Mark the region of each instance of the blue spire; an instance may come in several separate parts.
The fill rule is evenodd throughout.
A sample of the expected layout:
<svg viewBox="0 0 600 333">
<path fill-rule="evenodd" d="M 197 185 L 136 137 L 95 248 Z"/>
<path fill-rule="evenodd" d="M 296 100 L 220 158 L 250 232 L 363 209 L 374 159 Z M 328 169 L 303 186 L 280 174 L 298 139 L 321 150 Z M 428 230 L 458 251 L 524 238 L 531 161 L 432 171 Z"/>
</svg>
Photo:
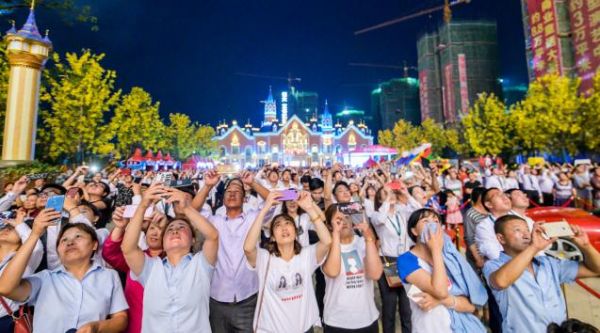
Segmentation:
<svg viewBox="0 0 600 333">
<path fill-rule="evenodd" d="M 273 87 L 269 86 L 269 93 L 267 98 L 265 102 L 270 103 L 272 103 L 274 100 L 272 93 L 272 88 Z"/>
<path fill-rule="evenodd" d="M 17 33 L 17 34 L 22 36 L 23 37 L 32 39 L 42 41 L 43 39 L 37 27 L 34 10 L 33 7 L 30 10 L 27 20 L 23 26 Z"/>
<path fill-rule="evenodd" d="M 332 115 L 330 113 L 328 109 L 328 103 L 326 98 L 325 102 L 324 111 L 321 120 L 321 128 L 325 130 L 332 129 L 333 127 Z"/>
</svg>

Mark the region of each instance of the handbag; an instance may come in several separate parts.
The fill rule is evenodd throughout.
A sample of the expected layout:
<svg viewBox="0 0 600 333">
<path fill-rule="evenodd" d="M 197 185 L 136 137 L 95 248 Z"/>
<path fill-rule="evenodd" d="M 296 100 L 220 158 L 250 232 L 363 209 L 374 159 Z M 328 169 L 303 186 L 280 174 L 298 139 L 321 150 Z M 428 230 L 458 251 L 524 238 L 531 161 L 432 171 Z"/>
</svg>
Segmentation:
<svg viewBox="0 0 600 333">
<path fill-rule="evenodd" d="M 389 262 L 385 256 L 382 256 L 383 262 L 383 272 L 387 283 L 390 288 L 395 288 L 400 287 L 402 286 L 402 282 L 399 276 L 397 268 L 397 263 L 395 262 Z"/>
<path fill-rule="evenodd" d="M 271 254 L 269 254 L 269 257 L 264 277 L 264 282 L 262 290 L 260 294 L 261 298 L 258 305 L 258 310 L 255 323 L 254 326 L 253 332 L 256 333 L 257 331 L 258 325 L 260 318 L 263 303 L 264 299 L 264 293 L 267 282 L 268 273 L 271 260 Z"/>
<path fill-rule="evenodd" d="M 12 317 L 14 324 L 14 333 L 32 333 L 32 315 L 29 308 L 25 306 L 20 306 L 17 314 L 14 313 L 6 302 L 3 297 L 0 297 L 0 302 L 8 314 L 8 315 Z"/>
</svg>

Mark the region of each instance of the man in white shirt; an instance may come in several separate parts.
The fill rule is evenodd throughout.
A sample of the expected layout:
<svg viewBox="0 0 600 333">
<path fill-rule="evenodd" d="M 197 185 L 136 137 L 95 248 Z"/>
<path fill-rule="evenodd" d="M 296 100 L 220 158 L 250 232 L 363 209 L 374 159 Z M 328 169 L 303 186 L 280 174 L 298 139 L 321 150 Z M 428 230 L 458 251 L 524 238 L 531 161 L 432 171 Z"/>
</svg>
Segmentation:
<svg viewBox="0 0 600 333">
<path fill-rule="evenodd" d="M 226 183 L 223 201 L 225 208 L 225 215 L 218 215 L 206 216 L 219 232 L 219 244 L 218 255 L 213 278 L 211 283 L 210 302 L 210 325 L 213 333 L 246 332 L 252 332 L 252 322 L 257 301 L 258 285 L 258 278 L 255 272 L 249 269 L 246 260 L 243 249 L 243 243 L 246 238 L 248 230 L 252 226 L 257 214 L 256 210 L 244 211 L 245 184 L 251 186 L 263 199 L 268 195 L 269 191 L 255 181 L 252 172 L 244 171 L 239 178 L 234 178 Z M 191 205 L 199 211 L 203 206 L 206 199 L 212 188 L 219 182 L 219 176 L 215 171 L 205 172 L 205 186 L 198 192 Z"/>
<path fill-rule="evenodd" d="M 494 259 L 498 258 L 499 254 L 503 249 L 496 237 L 496 234 L 494 230 L 494 223 L 497 218 L 507 214 L 511 211 L 512 205 L 510 200 L 504 192 L 497 188 L 490 188 L 485 191 L 482 196 L 483 207 L 490 213 L 487 218 L 483 219 L 476 227 L 475 234 L 475 242 L 480 253 L 484 258 L 484 260 Z"/>
<path fill-rule="evenodd" d="M 503 170 L 498 166 L 494 166 L 492 169 L 492 175 L 486 177 L 485 182 L 485 187 L 488 189 L 493 188 L 497 188 L 501 190 L 502 191 L 506 190 L 506 183 Z"/>
<path fill-rule="evenodd" d="M 541 204 L 543 199 L 542 194 L 537 176 L 533 173 L 529 165 L 524 165 L 519 175 L 520 180 L 522 187 L 522 189 L 526 192 L 528 196 L 533 202 L 537 204 Z"/>
</svg>

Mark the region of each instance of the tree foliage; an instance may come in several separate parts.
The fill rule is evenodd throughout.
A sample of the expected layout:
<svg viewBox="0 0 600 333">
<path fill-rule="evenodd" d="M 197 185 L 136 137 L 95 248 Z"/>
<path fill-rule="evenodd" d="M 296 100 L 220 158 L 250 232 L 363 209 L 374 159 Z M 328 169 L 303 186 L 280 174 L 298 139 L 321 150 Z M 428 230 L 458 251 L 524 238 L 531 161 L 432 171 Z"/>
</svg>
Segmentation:
<svg viewBox="0 0 600 333">
<path fill-rule="evenodd" d="M 469 149 L 477 155 L 491 154 L 492 155 L 498 155 L 506 151 L 512 147 L 512 143 L 510 139 L 512 130 L 509 116 L 507 112 L 504 103 L 493 94 L 481 93 L 478 98 L 470 109 L 468 114 L 462 118 L 462 127 L 466 143 Z"/>
<path fill-rule="evenodd" d="M 114 83 L 116 75 L 115 71 L 104 69 L 100 63 L 105 54 L 95 54 L 88 50 L 83 50 L 80 55 L 73 53 L 67 53 L 63 61 L 56 52 L 53 56 L 54 69 L 45 76 L 47 87 L 43 89 L 40 97 L 44 107 L 41 112 L 43 126 L 40 130 L 39 143 L 47 145 L 45 150 L 50 158 L 66 157 L 72 159 L 83 159 L 85 154 L 97 154 L 101 155 L 110 153 L 114 147 L 111 141 L 114 136 L 114 131 L 106 121 L 107 113 L 119 102 L 120 90 L 115 92 Z"/>
<path fill-rule="evenodd" d="M 90 5 L 83 5 L 79 4 L 74 0 L 36 0 L 36 7 L 43 7 L 51 10 L 59 14 L 64 23 L 71 25 L 75 22 L 83 23 L 89 25 L 92 31 L 99 31 L 98 18 L 92 14 L 92 9 Z M 12 16 L 11 14 L 15 12 L 15 10 L 23 8 L 28 8 L 31 6 L 32 0 L 0 0 L 0 11 L 6 15 Z"/>
<path fill-rule="evenodd" d="M 115 109 L 113 117 L 110 124 L 111 129 L 116 135 L 116 149 L 120 156 L 127 156 L 132 151 L 134 147 L 141 147 L 155 151 L 166 148 L 167 144 L 166 131 L 166 127 L 160 118 L 159 111 L 160 102 L 153 102 L 150 94 L 140 87 L 133 87 L 129 94 L 123 96 L 119 104 Z"/>
<path fill-rule="evenodd" d="M 576 153 L 581 142 L 577 138 L 581 136 L 582 127 L 581 120 L 582 105 L 578 92 L 580 81 L 554 75 L 546 75 L 531 83 L 527 94 L 524 100 L 514 105 L 510 113 L 511 122 L 515 127 L 515 135 L 519 146 L 528 152 L 545 152 L 556 153 L 565 149 L 571 153 Z"/>
<path fill-rule="evenodd" d="M 217 151 L 217 141 L 213 140 L 216 133 L 213 127 L 208 125 L 201 125 L 195 124 L 196 129 L 194 135 L 195 142 L 196 146 L 195 152 L 203 157 L 208 157 Z"/>
</svg>

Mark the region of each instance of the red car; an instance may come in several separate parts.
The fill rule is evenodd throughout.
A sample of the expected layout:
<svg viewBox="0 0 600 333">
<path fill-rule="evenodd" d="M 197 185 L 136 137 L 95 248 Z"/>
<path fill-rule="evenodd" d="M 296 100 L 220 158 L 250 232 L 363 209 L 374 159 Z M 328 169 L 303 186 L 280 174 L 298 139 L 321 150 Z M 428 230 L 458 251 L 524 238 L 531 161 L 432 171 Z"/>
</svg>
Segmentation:
<svg viewBox="0 0 600 333">
<path fill-rule="evenodd" d="M 594 247 L 600 251 L 600 218 L 584 210 L 575 208 L 555 207 L 537 207 L 528 210 L 527 215 L 535 221 L 548 223 L 562 221 L 564 220 L 571 224 L 580 226 L 583 231 L 587 232 L 591 243 Z M 545 252 L 551 255 L 560 258 L 570 259 L 579 261 L 583 260 L 583 255 L 579 248 L 570 240 L 560 238 Z"/>
</svg>

